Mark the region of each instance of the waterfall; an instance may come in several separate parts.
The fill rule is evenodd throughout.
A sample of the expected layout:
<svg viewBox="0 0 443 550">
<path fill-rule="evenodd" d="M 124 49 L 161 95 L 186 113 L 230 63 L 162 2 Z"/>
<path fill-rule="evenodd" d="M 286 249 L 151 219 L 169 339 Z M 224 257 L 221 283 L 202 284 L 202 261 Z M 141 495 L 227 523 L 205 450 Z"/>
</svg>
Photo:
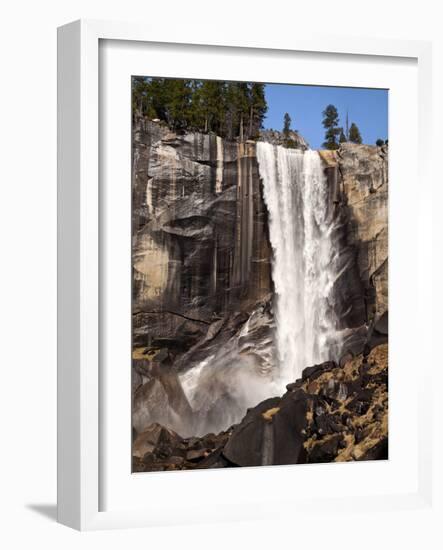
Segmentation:
<svg viewBox="0 0 443 550">
<path fill-rule="evenodd" d="M 205 338 L 191 350 L 177 373 L 177 380 L 191 414 L 185 416 L 166 392 L 171 392 L 171 382 L 163 390 L 158 383 L 155 403 L 160 403 L 159 409 L 143 420 L 144 424 L 158 421 L 186 437 L 218 432 L 241 421 L 247 410 L 269 397 L 283 394 L 286 384 L 299 378 L 304 368 L 339 356 L 341 340 L 336 315 L 337 308 L 334 287 L 339 274 L 338 263 L 340 251 L 338 219 L 334 212 L 334 189 L 330 189 L 319 152 L 289 149 L 258 141 L 256 151 L 268 217 L 269 236 L 273 252 L 272 275 L 274 286 L 272 309 L 267 298 L 239 314 L 235 312 L 212 323 Z M 237 224 L 238 248 L 233 264 L 233 281 L 238 285 L 247 280 L 253 259 L 252 251 L 253 191 L 252 171 L 244 170 L 244 144 L 239 144 L 237 180 Z M 214 276 L 212 286 L 215 291 L 219 242 L 215 241 L 212 263 Z M 215 189 L 220 190 L 220 178 Z M 151 199 L 147 188 L 147 203 Z"/>
<path fill-rule="evenodd" d="M 331 204 L 327 180 L 318 152 L 310 150 L 304 152 L 262 142 L 257 142 L 257 155 L 269 217 L 269 231 L 273 254 L 272 274 L 275 290 L 274 304 L 276 324 L 276 341 L 281 382 L 286 383 L 299 377 L 305 367 L 331 359 L 335 359 L 340 345 L 334 308 L 333 286 L 337 276 L 337 245 L 333 242 L 336 225 Z"/>
</svg>

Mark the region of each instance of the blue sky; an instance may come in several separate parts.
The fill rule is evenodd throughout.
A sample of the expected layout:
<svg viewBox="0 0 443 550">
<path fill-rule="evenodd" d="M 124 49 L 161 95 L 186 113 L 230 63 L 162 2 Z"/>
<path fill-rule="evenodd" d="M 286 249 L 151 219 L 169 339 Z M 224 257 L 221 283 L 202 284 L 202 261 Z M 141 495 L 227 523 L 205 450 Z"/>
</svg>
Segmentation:
<svg viewBox="0 0 443 550">
<path fill-rule="evenodd" d="M 265 128 L 282 129 L 284 113 L 288 112 L 292 120 L 292 128 L 299 131 L 308 142 L 311 148 L 317 149 L 322 147 L 325 131 L 322 125 L 322 112 L 329 103 L 337 107 L 340 118 L 339 125 L 345 127 L 346 109 L 349 114 L 349 126 L 353 121 L 357 124 L 363 139 L 363 143 L 374 144 L 378 138 L 388 139 L 388 90 L 356 88 L 275 84 L 267 84 L 265 88 L 266 99 L 268 104 L 268 111 L 263 124 Z"/>
</svg>

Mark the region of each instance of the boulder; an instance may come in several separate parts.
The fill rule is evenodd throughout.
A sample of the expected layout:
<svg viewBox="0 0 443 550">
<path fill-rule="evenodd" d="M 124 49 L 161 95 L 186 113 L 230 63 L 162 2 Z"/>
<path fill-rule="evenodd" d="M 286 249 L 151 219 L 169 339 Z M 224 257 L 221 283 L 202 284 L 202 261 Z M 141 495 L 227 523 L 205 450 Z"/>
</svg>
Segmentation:
<svg viewBox="0 0 443 550">
<path fill-rule="evenodd" d="M 139 458 L 143 458 L 147 453 L 151 453 L 159 444 L 167 444 L 171 445 L 176 444 L 182 440 L 179 435 L 174 432 L 157 423 L 154 423 L 144 432 L 139 435 L 138 436 L 133 443 L 133 456 Z"/>
<path fill-rule="evenodd" d="M 253 466 L 273 464 L 296 464 L 304 461 L 305 455 L 302 432 L 306 425 L 306 419 L 307 405 L 305 392 L 300 391 L 286 394 L 284 398 L 274 398 L 266 400 L 253 409 L 249 411 L 239 426 L 235 428 L 232 435 L 224 449 L 223 454 L 229 461 L 239 466 Z"/>
</svg>

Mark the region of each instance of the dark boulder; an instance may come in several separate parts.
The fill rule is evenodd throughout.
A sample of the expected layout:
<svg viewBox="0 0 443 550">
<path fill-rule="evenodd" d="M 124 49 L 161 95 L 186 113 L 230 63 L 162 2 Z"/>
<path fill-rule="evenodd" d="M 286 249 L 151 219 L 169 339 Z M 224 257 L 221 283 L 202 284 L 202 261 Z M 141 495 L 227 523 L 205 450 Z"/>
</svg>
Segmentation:
<svg viewBox="0 0 443 550">
<path fill-rule="evenodd" d="M 302 433 L 306 426 L 307 396 L 301 389 L 295 392 L 286 394 L 282 399 L 278 398 L 268 399 L 249 411 L 243 421 L 236 427 L 223 452 L 224 456 L 231 462 L 239 466 L 254 466 L 274 464 L 295 464 L 305 461 L 305 453 L 303 445 L 304 438 Z"/>
<path fill-rule="evenodd" d="M 278 407 L 280 400 L 279 396 L 265 400 L 254 408 L 249 410 L 240 424 L 234 429 L 233 433 L 224 450 L 223 455 L 230 461 L 240 466 L 255 466 L 262 465 L 262 457 L 263 435 L 264 420 L 262 415 L 268 411 Z"/>
<path fill-rule="evenodd" d="M 304 369 L 302 373 L 302 379 L 305 380 L 309 379 L 311 382 L 317 378 L 327 371 L 336 368 L 337 365 L 332 361 L 326 361 L 326 362 L 316 365 L 311 366 Z"/>
<path fill-rule="evenodd" d="M 365 389 L 360 391 L 357 395 L 351 402 L 347 404 L 347 409 L 356 413 L 359 415 L 365 414 L 369 408 L 374 390 L 372 389 Z"/>
</svg>

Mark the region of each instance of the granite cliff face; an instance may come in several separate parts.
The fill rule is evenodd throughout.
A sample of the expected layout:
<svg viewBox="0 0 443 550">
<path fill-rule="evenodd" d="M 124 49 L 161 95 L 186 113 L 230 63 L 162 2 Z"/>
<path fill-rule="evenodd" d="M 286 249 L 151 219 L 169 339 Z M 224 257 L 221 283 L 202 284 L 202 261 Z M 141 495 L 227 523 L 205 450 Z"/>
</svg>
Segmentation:
<svg viewBox="0 0 443 550">
<path fill-rule="evenodd" d="M 170 316 L 171 334 L 176 339 L 175 328 L 184 318 L 174 319 L 182 314 L 202 324 L 210 323 L 213 316 L 222 316 L 227 312 L 247 309 L 271 292 L 270 251 L 267 235 L 267 213 L 263 203 L 254 146 L 254 142 L 238 143 L 224 141 L 215 136 L 193 133 L 178 135 L 158 124 L 141 120 L 135 134 L 134 162 L 133 221 L 134 314 L 140 314 L 142 320 L 135 323 L 135 342 L 145 346 L 154 337 L 168 337 L 153 330 L 144 331 L 143 315 L 155 315 L 146 312 L 153 309 L 160 310 Z"/>
<path fill-rule="evenodd" d="M 367 319 L 381 318 L 388 310 L 388 200 L 388 153 L 387 146 L 377 147 L 364 145 L 344 144 L 338 152 L 337 157 L 343 194 L 349 212 L 350 222 L 348 226 L 348 237 L 350 244 L 356 247 L 358 251 L 358 263 L 359 275 L 364 287 L 367 305 Z"/>
<path fill-rule="evenodd" d="M 337 282 L 337 291 L 342 294 L 343 309 L 339 316 L 344 322 L 344 329 L 349 328 L 343 344 L 343 354 L 348 350 L 355 354 L 361 352 L 368 338 L 374 343 L 386 341 L 388 330 L 388 146 L 381 147 L 343 143 L 338 151 L 320 151 L 330 178 L 331 186 L 335 185 L 336 191 L 334 199 L 344 227 L 341 253 L 343 260 L 342 280 Z"/>
<path fill-rule="evenodd" d="M 177 427 L 195 425 L 189 400 L 181 388 L 187 382 L 178 378 L 183 372 L 227 346 L 229 357 L 218 356 L 220 383 L 208 376 L 206 389 L 213 394 L 214 403 L 205 403 L 203 386 L 193 398 L 206 412 L 206 418 L 219 417 L 213 428 L 220 429 L 222 409 L 231 410 L 234 419 L 239 413 L 238 396 L 234 399 L 236 377 L 252 369 L 258 375 L 271 367 L 272 321 L 269 304 L 272 289 L 271 272 L 271 255 L 267 230 L 267 213 L 262 197 L 254 142 L 239 143 L 225 141 L 214 135 L 194 133 L 179 134 L 170 132 L 165 126 L 140 119 L 134 131 L 133 176 L 133 382 L 134 389 L 133 412 L 134 428 L 139 431 L 152 421 L 165 421 L 165 402 L 168 422 Z M 235 365 L 235 372 L 226 374 L 225 369 Z M 255 353 L 258 346 L 264 350 L 260 357 Z M 232 387 L 226 388 L 226 380 L 231 380 Z M 243 369 L 238 368 L 240 355 Z"/>
<path fill-rule="evenodd" d="M 217 432 L 239 421 L 247 409 L 270 395 L 261 393 L 260 378 L 270 376 L 275 357 L 273 340 L 274 322 L 272 303 L 273 286 L 271 272 L 272 253 L 268 233 L 268 216 L 257 162 L 255 141 L 240 143 L 201 133 L 174 133 L 160 123 L 139 119 L 134 125 L 133 178 L 133 415 L 134 436 L 144 432 L 154 423 L 167 424 L 183 436 L 202 435 L 210 431 Z M 321 155 L 330 184 L 330 198 L 335 216 L 339 219 L 340 271 L 335 284 L 341 310 L 337 312 L 343 334 L 343 365 L 365 349 L 386 340 L 387 328 L 387 149 L 345 143 L 338 152 Z M 199 389 L 187 374 L 195 365 L 201 369 Z M 203 411 L 206 421 L 201 424 L 194 410 Z M 239 383 L 243 376 L 249 377 L 247 385 Z M 210 356 L 211 368 L 205 362 Z M 300 149 L 305 148 L 300 137 Z"/>
</svg>

